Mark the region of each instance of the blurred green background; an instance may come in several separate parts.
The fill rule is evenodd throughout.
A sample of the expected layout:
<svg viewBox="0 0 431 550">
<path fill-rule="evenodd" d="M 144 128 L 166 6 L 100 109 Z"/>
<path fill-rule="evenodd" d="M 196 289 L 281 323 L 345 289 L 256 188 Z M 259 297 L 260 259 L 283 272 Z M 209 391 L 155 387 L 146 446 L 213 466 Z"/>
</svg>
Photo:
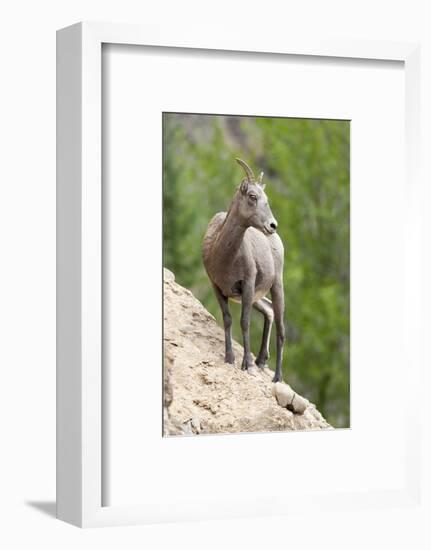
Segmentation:
<svg viewBox="0 0 431 550">
<path fill-rule="evenodd" d="M 201 260 L 201 244 L 208 223 L 216 212 L 226 211 L 244 173 L 235 161 L 235 156 L 244 159 L 252 168 L 257 176 L 262 169 L 265 173 L 266 191 L 274 215 L 278 221 L 278 231 L 285 247 L 284 286 L 286 309 L 285 317 L 287 338 L 283 366 L 283 379 L 297 391 L 313 402 L 334 427 L 350 427 L 349 307 L 350 299 L 350 226 L 349 221 L 350 199 L 349 173 L 350 159 L 350 125 L 349 121 L 163 113 L 163 227 L 164 265 L 174 272 L 178 283 L 190 289 L 222 325 L 222 317 Z M 252 351 L 258 353 L 263 325 L 262 316 L 253 310 L 251 326 Z M 240 305 L 231 303 L 234 339 L 242 343 L 239 321 Z M 274 368 L 275 354 L 275 326 L 271 340 L 270 368 Z"/>
</svg>

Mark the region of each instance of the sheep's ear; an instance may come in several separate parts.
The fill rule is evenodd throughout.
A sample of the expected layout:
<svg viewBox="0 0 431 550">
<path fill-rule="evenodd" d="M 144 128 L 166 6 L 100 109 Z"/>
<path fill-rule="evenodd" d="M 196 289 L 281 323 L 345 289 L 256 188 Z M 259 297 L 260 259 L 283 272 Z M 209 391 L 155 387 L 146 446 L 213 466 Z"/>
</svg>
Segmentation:
<svg viewBox="0 0 431 550">
<path fill-rule="evenodd" d="M 259 186 L 263 189 L 265 188 L 266 184 L 263 183 L 263 180 L 264 172 L 262 171 L 259 176 L 257 182 Z"/>
<path fill-rule="evenodd" d="M 248 189 L 249 182 L 245 179 L 241 182 L 240 187 L 240 192 L 245 195 L 247 193 Z"/>
</svg>

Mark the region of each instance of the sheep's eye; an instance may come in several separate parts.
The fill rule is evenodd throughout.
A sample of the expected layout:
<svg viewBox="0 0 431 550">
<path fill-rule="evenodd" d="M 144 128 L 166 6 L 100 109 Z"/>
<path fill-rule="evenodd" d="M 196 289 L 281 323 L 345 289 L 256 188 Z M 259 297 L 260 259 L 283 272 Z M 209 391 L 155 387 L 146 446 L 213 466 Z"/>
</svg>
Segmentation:
<svg viewBox="0 0 431 550">
<path fill-rule="evenodd" d="M 252 194 L 251 195 L 250 193 L 249 198 L 252 202 L 257 202 L 257 196 Z"/>
</svg>

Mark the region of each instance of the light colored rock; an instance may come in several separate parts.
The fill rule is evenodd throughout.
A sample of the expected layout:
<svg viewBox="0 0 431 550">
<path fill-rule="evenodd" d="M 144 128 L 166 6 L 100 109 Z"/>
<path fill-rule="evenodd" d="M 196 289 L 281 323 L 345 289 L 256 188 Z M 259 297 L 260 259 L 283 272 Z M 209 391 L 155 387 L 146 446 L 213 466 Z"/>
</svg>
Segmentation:
<svg viewBox="0 0 431 550">
<path fill-rule="evenodd" d="M 182 435 L 193 435 L 192 425 L 191 424 L 191 420 L 189 420 L 182 425 Z"/>
<path fill-rule="evenodd" d="M 170 282 L 174 282 L 175 281 L 175 277 L 173 273 L 169 270 L 165 268 L 163 268 L 163 275 L 164 281 Z"/>
<path fill-rule="evenodd" d="M 272 393 L 277 399 L 278 403 L 281 407 L 285 407 L 297 414 L 303 414 L 307 408 L 308 402 L 302 397 L 295 392 L 289 385 L 278 382 L 272 387 Z"/>
<path fill-rule="evenodd" d="M 281 387 L 281 383 L 277 383 L 275 384 L 274 384 L 271 390 L 272 395 L 276 398 L 280 406 L 285 407 L 287 407 L 288 403 L 290 403 L 294 393 L 289 387 L 290 391 L 282 392 L 284 391 L 278 391 L 279 384 Z"/>
<path fill-rule="evenodd" d="M 214 318 L 190 292 L 177 284 L 171 271 L 164 270 L 164 352 L 172 361 L 170 369 L 169 383 L 172 387 L 173 398 L 169 406 L 164 409 L 168 411 L 164 425 L 164 435 L 257 432 L 332 429 L 312 404 L 295 394 L 293 405 L 296 413 L 301 410 L 300 403 L 305 403 L 306 407 L 302 414 L 295 414 L 284 406 L 280 406 L 272 391 L 275 386 L 272 382 L 273 372 L 269 369 L 252 369 L 252 375 L 240 368 L 243 349 L 237 342 L 233 344 L 236 360 L 236 366 L 224 363 L 224 331 L 216 322 Z M 280 384 L 293 391 L 287 384 Z"/>
<path fill-rule="evenodd" d="M 195 416 L 191 418 L 191 425 L 194 432 L 198 434 L 201 432 L 200 420 L 199 419 L 197 416 Z"/>
</svg>

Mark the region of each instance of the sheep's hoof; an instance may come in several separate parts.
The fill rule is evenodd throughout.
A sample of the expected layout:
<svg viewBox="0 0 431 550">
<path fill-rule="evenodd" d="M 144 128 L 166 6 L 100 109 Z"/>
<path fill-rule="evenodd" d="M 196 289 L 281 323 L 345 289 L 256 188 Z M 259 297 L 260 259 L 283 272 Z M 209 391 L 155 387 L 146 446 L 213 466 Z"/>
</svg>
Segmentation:
<svg viewBox="0 0 431 550">
<path fill-rule="evenodd" d="M 255 363 L 258 367 L 262 369 L 268 366 L 267 363 L 267 362 L 269 358 L 269 354 L 264 354 L 260 355 L 259 353 L 259 355 L 256 359 Z"/>
<path fill-rule="evenodd" d="M 231 354 L 226 354 L 225 357 L 225 363 L 231 364 L 234 365 L 235 363 L 235 358 L 233 354 L 233 353 Z"/>
<path fill-rule="evenodd" d="M 241 369 L 244 370 L 248 370 L 254 366 L 254 362 L 249 358 L 244 357 L 242 362 Z"/>
</svg>

